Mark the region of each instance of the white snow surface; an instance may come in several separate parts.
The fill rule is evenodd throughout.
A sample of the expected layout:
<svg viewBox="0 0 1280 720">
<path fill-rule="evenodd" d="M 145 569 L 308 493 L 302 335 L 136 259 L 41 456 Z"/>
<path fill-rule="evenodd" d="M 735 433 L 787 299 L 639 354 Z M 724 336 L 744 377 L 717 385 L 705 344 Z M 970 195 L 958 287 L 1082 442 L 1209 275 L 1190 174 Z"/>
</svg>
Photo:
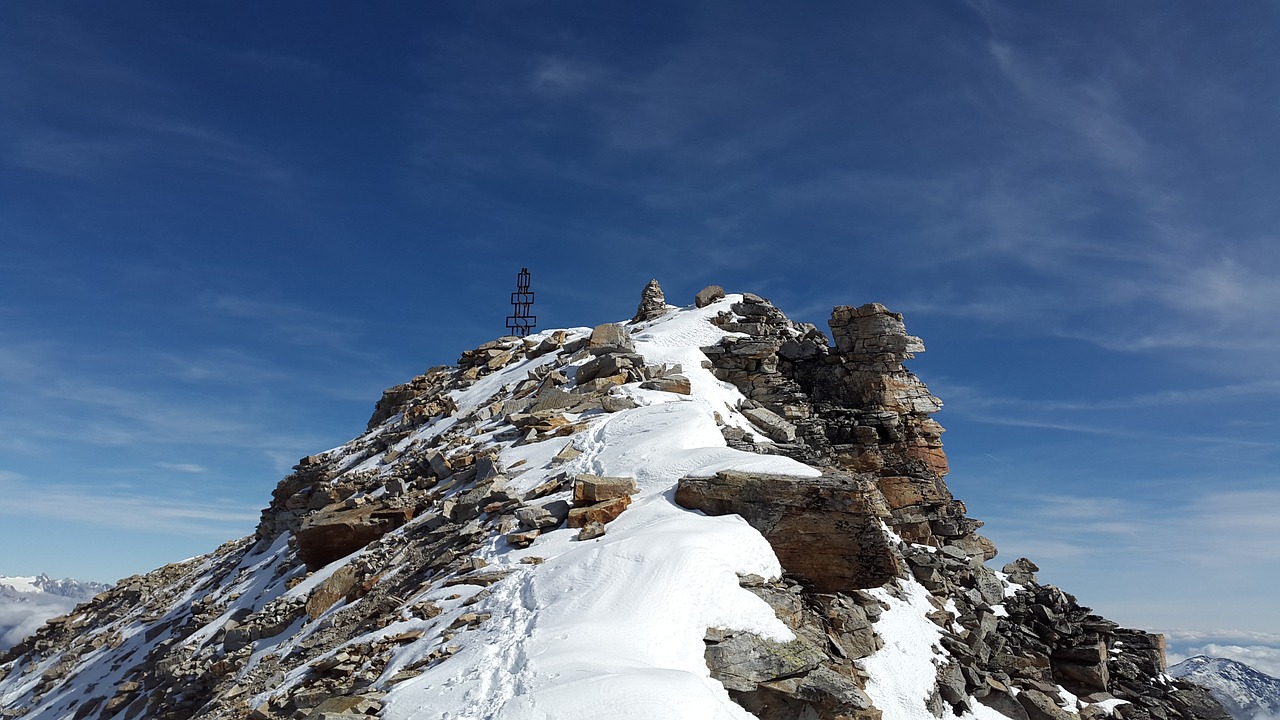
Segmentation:
<svg viewBox="0 0 1280 720">
<path fill-rule="evenodd" d="M 0 585 L 6 586 L 17 592 L 24 593 L 35 593 L 42 592 L 42 589 L 35 584 L 39 576 L 0 576 Z"/>
</svg>

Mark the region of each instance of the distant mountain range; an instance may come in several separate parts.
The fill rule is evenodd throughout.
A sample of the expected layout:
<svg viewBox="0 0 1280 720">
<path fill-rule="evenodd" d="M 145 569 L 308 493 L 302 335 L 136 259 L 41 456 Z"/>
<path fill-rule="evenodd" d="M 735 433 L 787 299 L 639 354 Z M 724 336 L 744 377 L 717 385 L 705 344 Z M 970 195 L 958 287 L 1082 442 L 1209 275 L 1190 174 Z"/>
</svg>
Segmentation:
<svg viewBox="0 0 1280 720">
<path fill-rule="evenodd" d="M 1169 674 L 1175 677 L 1189 680 L 1208 688 L 1211 694 L 1225 707 L 1235 720 L 1251 720 L 1260 716 L 1273 717 L 1280 715 L 1280 680 L 1235 660 L 1202 656 L 1194 656 L 1169 668 Z"/>
<path fill-rule="evenodd" d="M 77 605 L 112 587 L 108 584 L 70 579 L 56 579 L 43 574 L 36 576 L 0 576 L 0 652 L 16 644 L 50 618 L 67 613 Z"/>
</svg>

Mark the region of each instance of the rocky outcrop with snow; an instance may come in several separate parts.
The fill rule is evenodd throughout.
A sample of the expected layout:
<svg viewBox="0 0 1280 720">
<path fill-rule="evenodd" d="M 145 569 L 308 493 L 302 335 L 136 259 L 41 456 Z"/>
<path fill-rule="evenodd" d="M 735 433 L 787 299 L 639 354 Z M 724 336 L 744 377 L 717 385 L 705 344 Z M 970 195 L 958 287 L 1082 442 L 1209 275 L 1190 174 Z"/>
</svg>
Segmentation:
<svg viewBox="0 0 1280 720">
<path fill-rule="evenodd" d="M 1169 668 L 1170 676 L 1182 678 L 1206 687 L 1215 699 L 1219 701 L 1235 720 L 1271 719 L 1280 716 L 1280 680 L 1235 660 L 1202 656 L 1193 656 Z"/>
<path fill-rule="evenodd" d="M 946 486 L 940 426 L 930 417 L 942 405 L 901 363 L 924 348 L 895 314 L 876 304 L 834 309 L 831 342 L 816 327 L 792 322 L 763 297 L 707 288 L 690 307 L 672 308 L 652 282 L 631 322 L 496 339 L 383 394 L 365 434 L 338 448 L 304 458 L 277 486 L 254 534 L 194 559 L 130 579 L 0 657 L 0 713 L 29 718 L 436 718 L 837 719 L 1015 718 L 1019 720 L 1226 718 L 1202 689 L 1164 675 L 1162 639 L 1100 619 L 1059 589 L 1036 583 L 1034 563 L 1019 559 L 996 572 L 984 564 L 997 553 Z"/>
</svg>

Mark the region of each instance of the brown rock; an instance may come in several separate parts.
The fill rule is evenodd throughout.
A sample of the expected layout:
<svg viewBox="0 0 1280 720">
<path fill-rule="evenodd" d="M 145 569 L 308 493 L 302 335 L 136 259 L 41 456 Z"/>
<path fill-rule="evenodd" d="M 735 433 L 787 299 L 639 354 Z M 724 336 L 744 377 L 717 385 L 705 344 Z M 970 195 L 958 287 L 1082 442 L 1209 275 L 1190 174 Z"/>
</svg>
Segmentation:
<svg viewBox="0 0 1280 720">
<path fill-rule="evenodd" d="M 721 286 L 715 285 L 710 285 L 698 292 L 695 297 L 695 306 L 699 308 L 705 307 L 716 301 L 725 297 L 725 291 Z"/>
<path fill-rule="evenodd" d="M 892 510 L 916 505 L 945 503 L 952 499 L 949 492 L 945 491 L 945 486 L 939 487 L 942 482 L 929 479 L 901 476 L 879 477 L 875 482 Z"/>
<path fill-rule="evenodd" d="M 631 495 L 637 492 L 637 486 L 633 478 L 623 477 L 610 477 L 582 474 L 575 477 L 573 488 L 573 500 L 575 505 L 582 506 Z"/>
<path fill-rule="evenodd" d="M 640 387 L 647 389 L 668 392 L 685 395 L 690 395 L 692 392 L 691 383 L 688 377 L 681 374 L 674 374 L 663 377 L 643 382 Z"/>
<path fill-rule="evenodd" d="M 305 607 L 307 615 L 313 619 L 317 618 L 337 602 L 347 596 L 356 585 L 357 581 L 356 571 L 348 565 L 340 568 L 314 588 L 308 597 Z"/>
<path fill-rule="evenodd" d="M 598 522 L 605 525 L 617 518 L 631 503 L 631 496 L 624 496 L 616 498 L 584 507 L 576 507 L 570 510 L 567 522 L 569 528 L 582 528 L 592 522 Z"/>
<path fill-rule="evenodd" d="M 513 532 L 506 535 L 506 538 L 509 544 L 517 548 L 526 548 L 533 544 L 541 532 L 535 529 L 521 532 Z"/>
</svg>

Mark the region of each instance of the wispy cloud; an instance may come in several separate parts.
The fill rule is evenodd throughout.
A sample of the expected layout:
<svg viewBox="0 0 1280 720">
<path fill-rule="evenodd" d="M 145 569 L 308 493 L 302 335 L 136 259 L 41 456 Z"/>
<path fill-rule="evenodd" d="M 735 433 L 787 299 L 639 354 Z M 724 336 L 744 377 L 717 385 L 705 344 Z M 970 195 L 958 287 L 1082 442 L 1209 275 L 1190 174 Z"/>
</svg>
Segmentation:
<svg viewBox="0 0 1280 720">
<path fill-rule="evenodd" d="M 224 539 L 252 526 L 258 517 L 258 507 L 211 502 L 207 499 L 187 502 L 157 496 L 152 493 L 133 495 L 104 493 L 100 489 L 67 485 L 35 484 L 12 474 L 2 479 L 5 496 L 11 500 L 0 506 L 0 515 L 21 515 L 25 517 L 41 517 L 107 527 L 184 535 L 196 535 Z"/>
<path fill-rule="evenodd" d="M 1116 410 L 1181 406 L 1202 406 L 1223 403 L 1234 403 L 1243 398 L 1256 400 L 1280 394 L 1280 380 L 1267 380 L 1199 388 L 1182 388 L 1103 399 L 1078 399 L 1068 400 L 1012 398 L 986 395 L 976 388 L 953 385 L 949 386 L 949 394 L 960 397 L 968 410 L 998 409 L 1021 410 L 1046 413 L 1065 411 L 1091 412 L 1101 410 Z"/>
<path fill-rule="evenodd" d="M 194 474 L 205 473 L 209 468 L 193 463 L 158 462 L 156 466 L 166 470 L 183 473 Z"/>
<path fill-rule="evenodd" d="M 219 293 L 207 295 L 203 300 L 205 308 L 214 314 L 254 322 L 280 337 L 295 343 L 321 345 L 337 350 L 355 352 L 353 340 L 359 332 L 360 324 L 353 318 L 335 314 L 327 314 L 296 304 L 241 295 Z"/>
<path fill-rule="evenodd" d="M 1280 545 L 1280 520 L 1269 509 L 1280 501 L 1280 490 L 1205 491 L 1187 498 L 1167 497 L 1141 499 L 1097 496 L 1031 494 L 1023 491 L 1010 492 L 1018 507 L 1017 514 L 1002 515 L 994 525 L 1018 547 L 1035 545 L 1045 538 L 1075 538 L 1080 558 L 1104 566 L 1121 557 L 1127 563 L 1159 563 L 1164 566 L 1194 570 L 1200 589 L 1187 589 L 1192 597 L 1205 588 L 1228 588 L 1241 583 L 1253 573 L 1264 573 L 1277 562 L 1271 549 Z"/>
<path fill-rule="evenodd" d="M 67 178 L 89 179 L 124 178 L 140 168 L 153 175 L 158 167 L 177 166 L 278 184 L 288 181 L 292 174 L 264 148 L 256 147 L 175 107 L 182 92 L 153 69 L 136 67 L 119 49 L 87 29 L 73 15 L 46 8 L 22 16 L 25 42 L 19 42 L 0 55 L 0 87 L 24 112 L 9 113 L 0 123 L 0 157 L 14 166 Z"/>
</svg>

